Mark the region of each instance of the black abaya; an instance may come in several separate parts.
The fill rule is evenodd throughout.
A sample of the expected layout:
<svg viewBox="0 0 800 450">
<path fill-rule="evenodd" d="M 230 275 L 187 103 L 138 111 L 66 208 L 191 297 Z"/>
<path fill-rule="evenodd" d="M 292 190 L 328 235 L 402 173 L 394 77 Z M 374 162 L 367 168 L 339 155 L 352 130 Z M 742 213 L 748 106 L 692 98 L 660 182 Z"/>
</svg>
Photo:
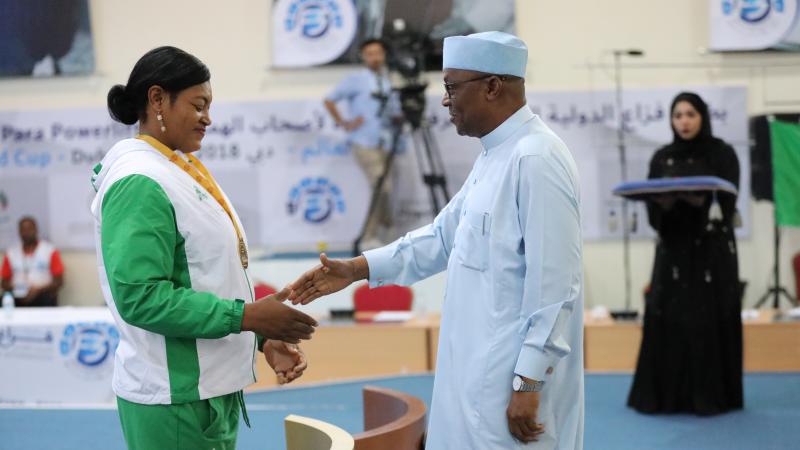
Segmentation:
<svg viewBox="0 0 800 450">
<path fill-rule="evenodd" d="M 649 223 L 659 232 L 650 293 L 646 296 L 643 337 L 634 380 L 628 399 L 628 405 L 644 413 L 673 413 L 684 412 L 709 415 L 743 407 L 742 361 L 741 290 L 738 275 L 738 259 L 734 233 L 735 195 L 718 192 L 717 199 L 722 211 L 722 219 L 711 219 L 708 214 L 714 198 L 709 192 L 701 206 L 694 206 L 680 199 L 668 210 L 653 202 L 648 203 Z M 711 137 L 709 132 L 691 141 L 679 140 L 659 150 L 651 160 L 649 178 L 708 175 L 717 176 L 739 185 L 739 164 L 734 150 L 721 140 Z"/>
</svg>

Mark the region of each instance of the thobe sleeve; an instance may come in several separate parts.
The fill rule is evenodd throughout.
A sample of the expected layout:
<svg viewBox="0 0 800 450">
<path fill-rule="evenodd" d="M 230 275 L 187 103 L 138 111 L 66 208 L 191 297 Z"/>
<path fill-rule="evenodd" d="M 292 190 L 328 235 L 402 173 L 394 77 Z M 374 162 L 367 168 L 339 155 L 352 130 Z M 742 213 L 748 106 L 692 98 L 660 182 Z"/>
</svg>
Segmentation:
<svg viewBox="0 0 800 450">
<path fill-rule="evenodd" d="M 574 305 L 580 294 L 581 272 L 581 237 L 577 186 L 570 179 L 567 170 L 556 161 L 545 155 L 528 155 L 520 158 L 517 201 L 519 210 L 519 221 L 522 232 L 526 266 L 522 304 L 522 315 L 527 319 L 520 330 L 525 336 L 515 369 L 516 374 L 536 380 L 546 380 L 552 374 L 557 362 L 571 351 L 571 346 L 582 344 L 578 342 L 568 342 L 566 333 Z"/>
<path fill-rule="evenodd" d="M 412 231 L 396 241 L 384 247 L 364 252 L 369 268 L 370 275 L 369 282 L 371 288 L 388 284 L 409 285 L 445 270 L 452 248 L 456 228 L 458 224 L 463 202 L 465 188 L 462 188 L 436 217 L 432 223 Z"/>
<path fill-rule="evenodd" d="M 124 321 L 134 326 L 169 337 L 192 338 L 219 338 L 241 331 L 244 302 L 222 299 L 209 292 L 202 292 L 191 289 L 181 236 L 178 232 L 173 207 L 165 192 L 155 181 L 142 175 L 130 175 L 115 182 L 104 195 L 102 207 L 101 240 L 102 255 L 109 286 L 118 312 Z"/>
</svg>

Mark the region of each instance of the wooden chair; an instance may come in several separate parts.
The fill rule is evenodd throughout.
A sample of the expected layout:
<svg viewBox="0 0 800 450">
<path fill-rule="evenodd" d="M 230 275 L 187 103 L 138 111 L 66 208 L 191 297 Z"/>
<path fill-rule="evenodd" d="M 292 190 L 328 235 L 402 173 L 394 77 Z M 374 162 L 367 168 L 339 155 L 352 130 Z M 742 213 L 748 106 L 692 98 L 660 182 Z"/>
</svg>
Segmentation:
<svg viewBox="0 0 800 450">
<path fill-rule="evenodd" d="M 264 282 L 256 281 L 254 288 L 254 295 L 255 299 L 259 299 L 277 292 L 276 288 Z"/>
<path fill-rule="evenodd" d="M 364 417 L 364 432 L 355 435 L 355 450 L 419 450 L 424 448 L 424 439 L 426 428 L 426 407 L 424 402 L 416 397 L 390 389 L 371 386 L 364 386 L 363 391 Z"/>
<path fill-rule="evenodd" d="M 354 450 L 354 437 L 342 429 L 326 422 L 301 416 L 293 415 L 289 415 L 284 420 L 287 450 Z"/>
</svg>

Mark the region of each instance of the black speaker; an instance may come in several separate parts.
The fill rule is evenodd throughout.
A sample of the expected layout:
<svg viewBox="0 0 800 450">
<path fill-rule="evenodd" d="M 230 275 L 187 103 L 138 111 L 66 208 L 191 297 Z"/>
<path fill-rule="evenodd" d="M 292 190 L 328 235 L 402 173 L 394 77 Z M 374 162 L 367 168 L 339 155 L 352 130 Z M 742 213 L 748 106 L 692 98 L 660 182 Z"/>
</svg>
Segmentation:
<svg viewBox="0 0 800 450">
<path fill-rule="evenodd" d="M 786 113 L 782 114 L 762 115 L 751 117 L 749 121 L 751 181 L 751 192 L 753 199 L 773 201 L 773 184 L 771 150 L 769 123 L 770 119 L 796 123 L 800 120 L 800 113 Z"/>
</svg>

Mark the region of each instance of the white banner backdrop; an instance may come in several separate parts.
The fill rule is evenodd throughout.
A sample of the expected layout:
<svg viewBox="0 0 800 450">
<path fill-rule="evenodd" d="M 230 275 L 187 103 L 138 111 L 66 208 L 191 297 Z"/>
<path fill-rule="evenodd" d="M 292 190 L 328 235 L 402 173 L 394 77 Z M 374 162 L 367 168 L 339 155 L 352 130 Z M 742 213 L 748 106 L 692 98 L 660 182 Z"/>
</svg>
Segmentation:
<svg viewBox="0 0 800 450">
<path fill-rule="evenodd" d="M 119 340 L 119 334 L 109 309 L 105 307 L 89 308 L 60 307 L 56 308 L 17 308 L 11 317 L 7 315 L 0 316 L 0 381 L 0 403 L 25 403 L 32 402 L 55 403 L 104 403 L 113 404 L 115 397 L 111 387 L 115 353 Z"/>
<path fill-rule="evenodd" d="M 345 248 L 359 233 L 369 202 L 369 186 L 344 142 L 344 133 L 333 125 L 319 100 L 219 103 L 212 108 L 213 123 L 198 154 L 214 174 L 239 213 L 251 244 L 273 250 L 292 249 L 314 250 L 320 242 Z M 17 240 L 16 221 L 23 215 L 33 215 L 39 221 L 41 234 L 62 249 L 92 249 L 94 245 L 89 207 L 94 194 L 90 181 L 91 169 L 116 141 L 134 135 L 136 129 L 111 122 L 104 108 L 0 112 L 0 249 Z M 574 154 L 581 175 L 584 237 L 588 240 L 619 238 L 621 231 L 611 218 L 620 218 L 620 201 L 609 193 L 620 180 L 616 133 L 617 118 L 613 91 L 574 91 L 566 92 L 529 92 L 529 104 L 564 140 Z M 673 96 L 685 88 L 669 88 L 625 90 L 623 115 L 628 149 L 629 181 L 646 177 L 648 162 L 655 149 L 672 140 L 668 109 Z M 713 133 L 731 143 L 739 156 L 742 174 L 739 207 L 745 223 L 740 235 L 749 233 L 749 166 L 746 89 L 742 87 L 693 87 L 711 106 Z M 429 96 L 427 117 L 442 154 L 451 196 L 460 188 L 480 148 L 479 140 L 457 136 L 439 97 Z M 431 220 L 431 207 L 417 165 L 415 148 L 411 145 L 397 159 L 394 182 L 397 235 Z M 634 204 L 639 224 L 633 237 L 652 237 L 642 204 Z"/>
<path fill-rule="evenodd" d="M 621 180 L 617 135 L 617 120 L 613 91 L 595 91 L 591 92 L 546 92 L 528 95 L 534 109 L 568 145 L 576 159 L 581 177 L 582 201 L 582 218 L 584 238 L 590 240 L 622 237 L 622 225 L 613 219 L 621 217 L 621 200 L 610 193 Z M 740 190 L 738 206 L 743 219 L 743 226 L 738 232 L 740 237 L 749 235 L 750 172 L 748 138 L 747 94 L 745 87 L 672 87 L 655 89 L 626 90 L 623 95 L 623 117 L 626 138 L 628 181 L 646 179 L 650 158 L 657 149 L 673 140 L 669 107 L 674 96 L 681 91 L 697 92 L 709 104 L 713 134 L 734 146 L 740 163 Z M 635 214 L 638 224 L 632 234 L 633 238 L 655 236 L 647 221 L 646 209 L 643 202 L 633 202 L 631 214 Z"/>
</svg>

